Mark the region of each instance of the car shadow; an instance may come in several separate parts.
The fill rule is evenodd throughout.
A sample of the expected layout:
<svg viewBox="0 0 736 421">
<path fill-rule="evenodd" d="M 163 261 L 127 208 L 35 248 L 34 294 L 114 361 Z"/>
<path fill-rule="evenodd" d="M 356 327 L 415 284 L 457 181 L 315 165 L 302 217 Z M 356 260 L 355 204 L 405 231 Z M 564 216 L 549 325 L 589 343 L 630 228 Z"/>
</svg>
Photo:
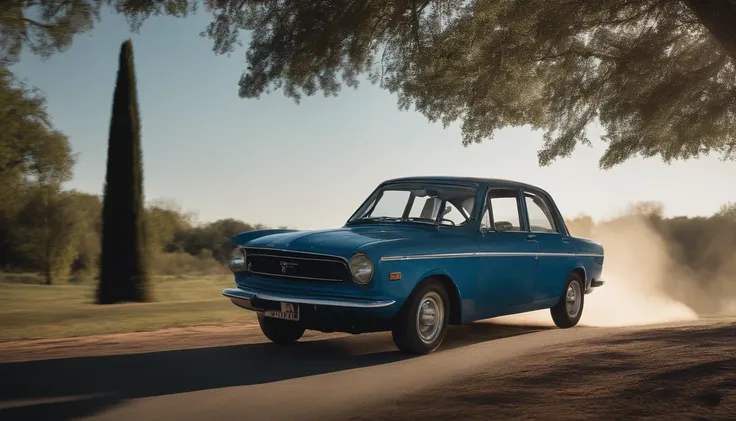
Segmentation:
<svg viewBox="0 0 736 421">
<path fill-rule="evenodd" d="M 235 386 L 260 384 L 400 361 L 411 357 L 396 350 L 389 332 L 325 339 L 310 340 L 288 347 L 265 343 L 118 355 L 43 360 L 0 364 L 0 419 L 68 419 L 89 415 L 115 405 L 124 400 Z M 548 328 L 536 326 L 516 326 L 481 322 L 463 326 L 450 327 L 441 351 L 486 341 L 535 332 Z"/>
</svg>

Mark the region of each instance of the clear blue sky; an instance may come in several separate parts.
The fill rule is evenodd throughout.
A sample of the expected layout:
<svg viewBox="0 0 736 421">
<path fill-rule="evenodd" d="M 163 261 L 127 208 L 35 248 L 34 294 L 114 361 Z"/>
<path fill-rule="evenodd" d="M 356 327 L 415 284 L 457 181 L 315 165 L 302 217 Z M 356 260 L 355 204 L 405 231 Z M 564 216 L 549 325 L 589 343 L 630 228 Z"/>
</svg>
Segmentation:
<svg viewBox="0 0 736 421">
<path fill-rule="evenodd" d="M 77 157 L 74 179 L 67 186 L 86 192 L 101 194 L 104 179 L 108 130 L 120 43 L 129 38 L 133 39 L 143 137 L 145 190 L 146 200 L 173 199 L 186 211 L 196 212 L 202 222 L 231 216 L 252 223 L 310 229 L 340 226 L 381 180 L 410 175 L 466 175 L 515 179 L 542 186 L 554 196 L 566 217 L 586 212 L 596 218 L 612 217 L 632 201 L 651 200 L 664 202 L 667 215 L 708 215 L 728 201 L 736 201 L 731 185 L 736 175 L 736 162 L 722 162 L 715 156 L 667 165 L 657 159 L 637 159 L 603 172 L 596 165 L 604 149 L 600 141 L 592 148 L 582 147 L 571 157 L 540 169 L 535 153 L 542 145 L 541 135 L 519 127 L 498 132 L 494 140 L 463 148 L 458 125 L 445 129 L 439 124 L 430 124 L 420 113 L 397 111 L 396 97 L 366 82 L 356 91 L 346 88 L 339 98 L 310 97 L 298 105 L 278 92 L 256 101 L 237 97 L 237 83 L 245 64 L 245 46 L 229 57 L 213 55 L 210 41 L 197 35 L 210 20 L 206 13 L 185 19 L 159 18 L 148 21 L 139 34 L 131 34 L 124 18 L 104 13 L 102 23 L 93 31 L 76 38 L 70 50 L 43 61 L 27 54 L 13 71 L 47 94 L 49 111 L 56 126 L 69 136 Z"/>
</svg>

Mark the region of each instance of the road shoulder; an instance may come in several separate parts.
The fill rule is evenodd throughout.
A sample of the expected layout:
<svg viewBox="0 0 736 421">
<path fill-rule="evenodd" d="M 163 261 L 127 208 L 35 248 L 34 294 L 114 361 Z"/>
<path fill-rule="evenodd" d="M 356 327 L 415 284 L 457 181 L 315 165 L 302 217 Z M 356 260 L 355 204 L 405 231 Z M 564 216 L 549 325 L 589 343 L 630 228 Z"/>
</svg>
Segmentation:
<svg viewBox="0 0 736 421">
<path fill-rule="evenodd" d="M 0 342 L 0 363 L 6 363 L 52 359 L 118 355 L 224 346 L 248 344 L 267 342 L 256 322 L 221 325 L 204 325 L 170 328 L 150 331 L 106 334 L 54 339 L 41 339 L 19 340 Z M 305 336 L 305 341 L 318 336 L 322 338 L 327 336 L 309 332 Z"/>
</svg>

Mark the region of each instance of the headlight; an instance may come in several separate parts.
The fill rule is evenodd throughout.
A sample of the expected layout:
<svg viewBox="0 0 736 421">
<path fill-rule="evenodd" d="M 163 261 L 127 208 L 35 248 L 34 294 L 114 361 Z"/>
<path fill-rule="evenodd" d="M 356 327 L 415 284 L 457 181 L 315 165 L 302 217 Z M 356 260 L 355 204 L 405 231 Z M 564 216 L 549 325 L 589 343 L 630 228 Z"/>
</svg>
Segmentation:
<svg viewBox="0 0 736 421">
<path fill-rule="evenodd" d="M 349 268 L 354 280 L 357 284 L 364 285 L 368 284 L 371 280 L 373 275 L 373 264 L 369 257 L 363 253 L 357 253 L 349 260 Z"/>
<path fill-rule="evenodd" d="M 229 264 L 229 268 L 234 272 L 243 272 L 246 268 L 246 254 L 245 250 L 241 247 L 236 247 L 231 251 L 230 255 Z"/>
</svg>

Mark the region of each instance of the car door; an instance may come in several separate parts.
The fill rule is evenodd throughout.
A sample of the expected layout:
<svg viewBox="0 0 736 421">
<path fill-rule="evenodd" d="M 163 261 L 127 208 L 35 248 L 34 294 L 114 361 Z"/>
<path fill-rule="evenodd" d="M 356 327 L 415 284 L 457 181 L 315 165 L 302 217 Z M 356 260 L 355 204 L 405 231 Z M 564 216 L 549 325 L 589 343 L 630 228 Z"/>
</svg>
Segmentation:
<svg viewBox="0 0 736 421">
<path fill-rule="evenodd" d="M 526 223 L 529 228 L 529 235 L 534 236 L 538 245 L 537 280 L 534 290 L 534 301 L 542 301 L 561 297 L 566 282 L 575 265 L 575 256 L 576 250 L 569 237 L 561 226 L 561 218 L 552 204 L 550 199 L 543 193 L 525 189 L 523 192 L 525 213 L 528 219 Z"/>
<path fill-rule="evenodd" d="M 481 227 L 478 251 L 478 285 L 479 293 L 476 308 L 481 311 L 487 311 L 499 314 L 512 311 L 514 307 L 532 302 L 534 298 L 534 289 L 537 274 L 536 261 L 537 244 L 536 240 L 528 238 L 528 234 L 525 230 L 520 190 L 508 188 L 492 188 L 488 190 Z"/>
</svg>

